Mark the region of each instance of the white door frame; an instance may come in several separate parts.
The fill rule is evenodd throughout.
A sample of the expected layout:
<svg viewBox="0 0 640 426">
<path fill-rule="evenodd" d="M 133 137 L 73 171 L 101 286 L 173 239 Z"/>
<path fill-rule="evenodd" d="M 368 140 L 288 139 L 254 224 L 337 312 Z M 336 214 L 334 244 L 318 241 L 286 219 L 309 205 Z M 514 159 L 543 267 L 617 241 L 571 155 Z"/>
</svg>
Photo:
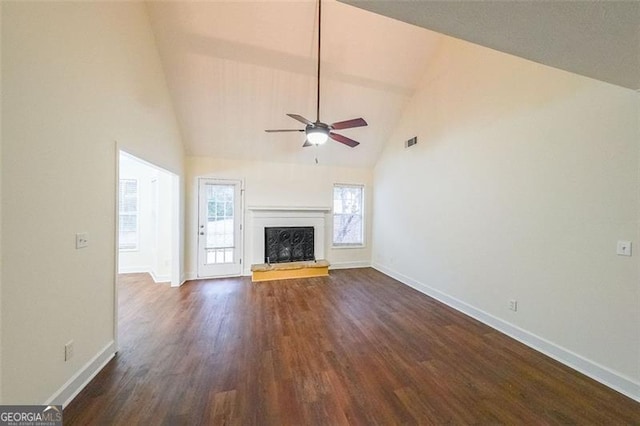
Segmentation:
<svg viewBox="0 0 640 426">
<path fill-rule="evenodd" d="M 196 191 L 197 195 L 196 210 L 196 276 L 199 278 L 218 278 L 242 276 L 243 272 L 244 254 L 244 181 L 241 179 L 236 179 L 218 178 L 210 176 L 201 176 L 196 179 Z M 237 272 L 229 273 L 213 274 L 203 271 L 204 262 L 202 257 L 204 254 L 203 246 L 201 243 L 202 239 L 201 230 L 202 211 L 201 198 L 201 184 L 206 181 L 218 184 L 237 185 L 239 198 L 236 211 L 234 211 L 234 219 L 238 221 L 235 231 L 237 235 L 236 239 L 238 260 L 237 268 Z"/>
</svg>

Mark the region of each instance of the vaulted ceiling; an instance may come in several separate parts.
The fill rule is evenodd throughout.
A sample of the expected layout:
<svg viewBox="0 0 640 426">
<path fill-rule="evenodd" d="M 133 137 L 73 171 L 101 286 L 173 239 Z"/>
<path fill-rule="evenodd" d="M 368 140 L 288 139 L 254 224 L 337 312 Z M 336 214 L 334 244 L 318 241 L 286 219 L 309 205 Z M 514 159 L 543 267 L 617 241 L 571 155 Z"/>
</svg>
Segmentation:
<svg viewBox="0 0 640 426">
<path fill-rule="evenodd" d="M 362 0 L 339 0 L 346 3 L 431 30 L 557 68 L 636 90 L 640 90 L 640 0 L 600 0 L 578 1 L 567 0 L 553 1 L 536 0 L 516 1 L 479 1 L 439 0 L 416 1 Z"/>
<path fill-rule="evenodd" d="M 321 120 L 328 123 L 359 117 L 365 118 L 370 126 L 342 131 L 344 135 L 360 141 L 361 145 L 353 149 L 332 141 L 318 148 L 302 148 L 304 133 L 265 133 L 264 129 L 304 127 L 284 114 L 297 113 L 314 121 L 315 108 L 317 13 L 315 0 L 295 1 L 194 1 L 148 2 L 151 21 L 188 155 L 313 164 L 316 153 L 321 164 L 357 167 L 371 167 L 427 68 L 445 34 L 548 65 L 637 90 L 640 86 L 640 1 L 529 1 L 517 2 L 431 0 L 427 1 L 323 0 L 322 42 Z"/>
<path fill-rule="evenodd" d="M 369 168 L 374 164 L 384 143 L 416 87 L 441 39 L 438 34 L 341 3 L 325 0 L 323 4 L 322 39 L 321 120 L 328 123 L 360 117 L 368 121 L 369 126 L 341 131 L 344 135 L 360 141 L 361 145 L 353 149 L 332 141 L 319 147 L 302 148 L 304 133 L 265 133 L 264 129 L 303 128 L 301 124 L 285 115 L 294 112 L 315 121 L 317 17 L 316 1 L 222 2 L 148 2 L 150 18 L 188 155 L 313 164 L 316 153 L 321 164 Z"/>
</svg>

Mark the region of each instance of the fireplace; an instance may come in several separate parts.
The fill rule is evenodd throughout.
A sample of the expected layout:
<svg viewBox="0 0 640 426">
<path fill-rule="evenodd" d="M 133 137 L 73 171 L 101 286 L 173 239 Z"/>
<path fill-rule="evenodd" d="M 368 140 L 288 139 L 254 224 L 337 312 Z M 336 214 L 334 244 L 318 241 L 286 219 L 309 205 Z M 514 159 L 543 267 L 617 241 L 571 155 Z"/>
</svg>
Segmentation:
<svg viewBox="0 0 640 426">
<path fill-rule="evenodd" d="M 264 227 L 264 242 L 265 263 L 278 263 L 315 260 L 314 249 L 314 227 L 310 226 L 298 226 L 294 227 Z"/>
<path fill-rule="evenodd" d="M 249 213 L 247 219 L 247 253 L 248 261 L 243 263 L 245 267 L 245 274 L 251 275 L 250 266 L 254 264 L 263 264 L 266 260 L 266 234 L 265 229 L 271 227 L 312 227 L 314 238 L 313 244 L 315 260 L 325 259 L 325 242 L 326 226 L 325 221 L 331 210 L 330 206 L 250 206 L 246 208 Z"/>
</svg>

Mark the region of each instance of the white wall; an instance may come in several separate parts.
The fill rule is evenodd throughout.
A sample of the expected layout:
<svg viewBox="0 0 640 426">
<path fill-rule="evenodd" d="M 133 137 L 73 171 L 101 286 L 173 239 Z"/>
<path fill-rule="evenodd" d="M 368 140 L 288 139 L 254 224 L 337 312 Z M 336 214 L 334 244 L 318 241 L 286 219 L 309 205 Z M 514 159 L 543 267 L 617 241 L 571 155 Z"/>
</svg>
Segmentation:
<svg viewBox="0 0 640 426">
<path fill-rule="evenodd" d="M 374 172 L 374 266 L 493 324 L 635 397 L 640 399 L 640 297 L 638 262 L 640 254 L 638 172 L 640 134 L 639 121 L 640 101 L 637 93 L 448 38 L 384 150 Z M 616 240 L 633 240 L 635 257 L 616 256 Z M 405 151 L 403 141 L 417 134 L 419 144 Z M 518 312 L 508 310 L 509 299 L 518 299 Z"/>
<path fill-rule="evenodd" d="M 173 204 L 179 201 L 172 199 L 172 175 L 159 171 L 156 183 L 157 193 L 157 197 L 155 201 L 155 241 L 151 267 L 152 275 L 156 282 L 167 282 L 171 280 L 172 271 L 171 266 L 173 262 L 172 243 L 172 220 Z"/>
<path fill-rule="evenodd" d="M 155 267 L 155 231 L 156 227 L 154 206 L 152 200 L 152 180 L 157 182 L 158 174 L 158 170 L 133 159 L 126 155 L 121 154 L 119 166 L 119 179 L 135 179 L 138 184 L 138 247 L 134 250 L 121 250 L 119 253 L 119 259 L 118 263 L 119 273 L 142 272 L 150 272 L 152 267 L 152 262 Z"/>
<path fill-rule="evenodd" d="M 138 183 L 138 247 L 134 250 L 120 250 L 118 265 L 119 273 L 148 272 L 156 282 L 163 282 L 170 281 L 171 277 L 172 252 L 171 248 L 172 226 L 171 220 L 172 206 L 172 177 L 169 173 L 135 159 L 125 154 L 120 154 L 119 173 L 120 179 L 135 179 Z"/>
<path fill-rule="evenodd" d="M 331 215 L 327 214 L 325 232 L 325 251 L 327 259 L 334 267 L 365 266 L 371 263 L 371 215 L 372 173 L 370 169 L 332 167 L 312 164 L 308 165 L 231 160 L 196 157 L 188 157 L 186 162 L 187 166 L 186 227 L 186 269 L 188 277 L 195 278 L 197 270 L 197 177 L 204 177 L 244 180 L 245 192 L 245 217 L 248 217 L 247 207 L 258 206 L 299 207 L 332 207 L 333 183 L 365 184 L 365 248 L 331 249 Z M 245 240 L 244 253 L 251 253 L 251 239 L 245 232 Z M 250 265 L 245 263 L 244 273 L 248 275 Z"/>
<path fill-rule="evenodd" d="M 183 149 L 144 4 L 137 2 L 4 2 L 2 18 L 2 229 L 2 372 L 3 404 L 38 404 L 46 401 L 63 402 L 113 352 L 116 207 L 116 141 L 127 151 L 183 176 Z M 75 250 L 76 232 L 89 232 L 89 247 Z M 69 362 L 64 361 L 64 343 L 74 339 L 75 355 Z"/>
</svg>

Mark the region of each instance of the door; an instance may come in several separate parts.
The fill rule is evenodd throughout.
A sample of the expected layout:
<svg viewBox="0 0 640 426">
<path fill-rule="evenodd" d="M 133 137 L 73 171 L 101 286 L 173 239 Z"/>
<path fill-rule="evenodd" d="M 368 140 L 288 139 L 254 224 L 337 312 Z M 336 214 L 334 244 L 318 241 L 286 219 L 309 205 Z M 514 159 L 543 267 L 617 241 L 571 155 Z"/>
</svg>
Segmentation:
<svg viewBox="0 0 640 426">
<path fill-rule="evenodd" d="M 241 275 L 241 267 L 242 197 L 241 182 L 233 180 L 221 180 L 205 178 L 199 178 L 199 185 L 198 260 L 198 277 L 236 276 Z"/>
</svg>

